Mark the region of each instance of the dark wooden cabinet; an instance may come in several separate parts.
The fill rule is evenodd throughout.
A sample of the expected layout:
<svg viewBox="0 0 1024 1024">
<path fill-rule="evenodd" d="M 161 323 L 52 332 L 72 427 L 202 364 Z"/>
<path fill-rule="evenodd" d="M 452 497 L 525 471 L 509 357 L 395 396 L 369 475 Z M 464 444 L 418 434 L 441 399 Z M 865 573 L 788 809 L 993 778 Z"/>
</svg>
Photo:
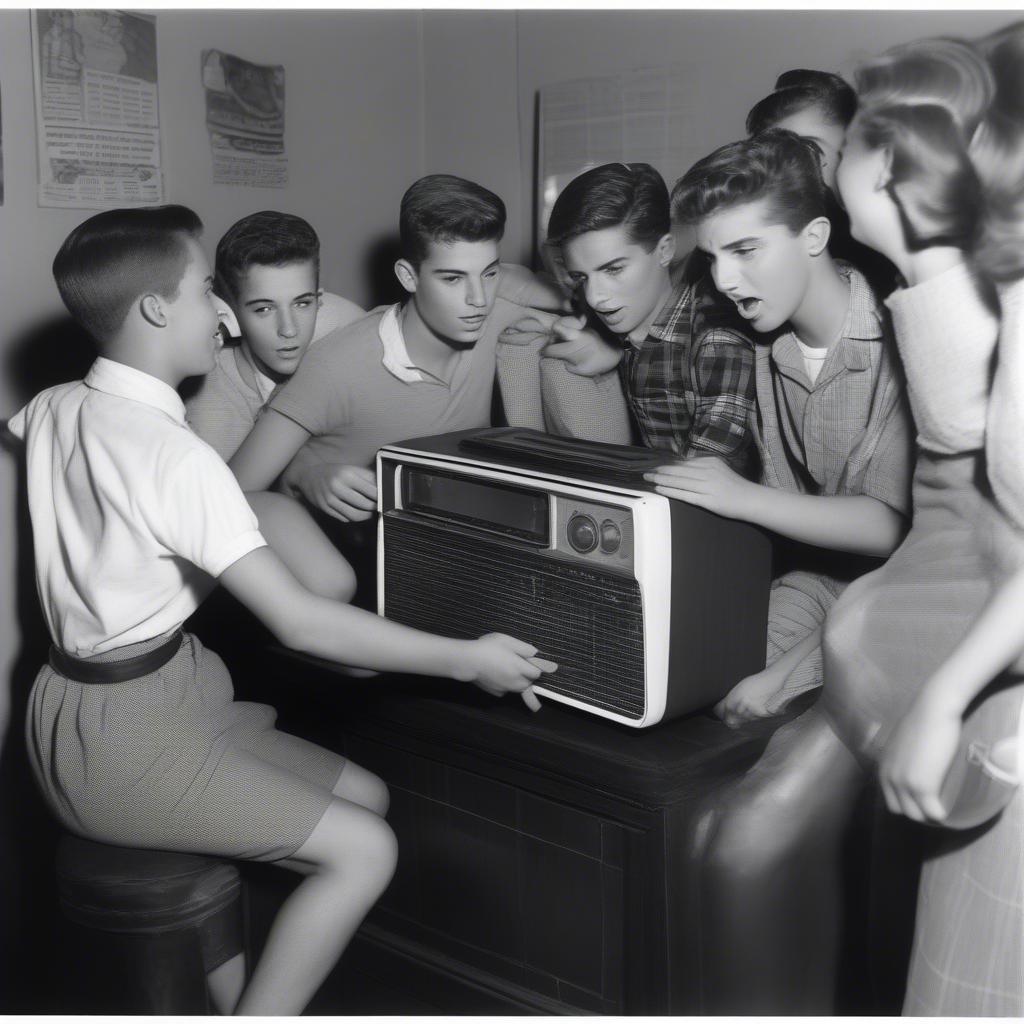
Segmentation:
<svg viewBox="0 0 1024 1024">
<path fill-rule="evenodd" d="M 362 928 L 353 956 L 386 983 L 429 992 L 460 991 L 457 1005 L 469 1012 L 583 1012 L 643 1014 L 715 1012 L 702 998 L 699 908 L 699 839 L 704 810 L 717 788 L 753 762 L 777 722 L 733 733 L 708 715 L 698 715 L 639 732 L 549 703 L 535 715 L 516 699 L 493 700 L 462 684 L 385 678 L 356 684 L 321 665 L 275 651 L 263 666 L 282 714 L 280 724 L 335 748 L 387 780 L 393 798 L 388 819 L 399 837 L 400 855 L 396 879 Z"/>
</svg>

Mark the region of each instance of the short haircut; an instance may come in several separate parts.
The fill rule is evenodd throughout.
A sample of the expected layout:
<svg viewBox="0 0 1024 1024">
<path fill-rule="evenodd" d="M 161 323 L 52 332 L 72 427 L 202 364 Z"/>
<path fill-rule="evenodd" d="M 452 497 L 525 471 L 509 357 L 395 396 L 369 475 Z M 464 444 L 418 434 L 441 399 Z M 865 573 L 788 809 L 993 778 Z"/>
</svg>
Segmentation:
<svg viewBox="0 0 1024 1024">
<path fill-rule="evenodd" d="M 622 226 L 626 228 L 631 240 L 651 252 L 659 239 L 671 230 L 669 195 L 664 178 L 648 163 L 612 163 L 591 169 L 573 179 L 558 196 L 551 213 L 548 228 L 548 242 L 559 246 L 587 232 Z"/>
<path fill-rule="evenodd" d="M 179 286 L 189 264 L 188 239 L 199 239 L 203 224 L 193 211 L 179 204 L 158 207 L 110 210 L 94 215 L 75 228 L 63 243 L 54 260 L 53 273 L 60 294 L 71 315 L 102 345 L 122 327 L 132 305 L 142 294 L 153 293 L 171 300 L 177 298 Z"/>
<path fill-rule="evenodd" d="M 771 216 L 795 233 L 812 220 L 826 215 L 826 190 L 822 179 L 817 146 L 787 130 L 773 129 L 756 136 L 723 146 L 691 167 L 675 186 L 672 195 L 673 213 L 681 224 L 696 224 L 722 209 L 767 198 L 770 202 Z"/>
<path fill-rule="evenodd" d="M 217 245 L 215 260 L 215 286 L 219 295 L 227 299 L 237 298 L 241 279 L 252 266 L 281 266 L 302 262 L 312 262 L 318 281 L 320 244 L 317 234 L 308 222 L 295 215 L 268 210 L 255 213 L 241 219 L 229 228 Z"/>
<path fill-rule="evenodd" d="M 780 121 L 811 107 L 819 109 L 827 122 L 847 127 L 852 121 L 857 109 L 856 91 L 840 76 L 830 72 L 807 69 L 792 69 L 781 74 L 775 82 L 774 91 L 758 102 L 747 115 L 746 128 L 748 135 L 754 135 L 777 126 Z"/>
<path fill-rule="evenodd" d="M 498 241 L 503 237 L 506 220 L 506 208 L 501 199 L 491 191 L 473 182 L 448 174 L 433 174 L 420 178 L 405 193 L 401 202 L 399 225 L 402 254 L 416 269 L 428 257 L 430 243 Z"/>
</svg>

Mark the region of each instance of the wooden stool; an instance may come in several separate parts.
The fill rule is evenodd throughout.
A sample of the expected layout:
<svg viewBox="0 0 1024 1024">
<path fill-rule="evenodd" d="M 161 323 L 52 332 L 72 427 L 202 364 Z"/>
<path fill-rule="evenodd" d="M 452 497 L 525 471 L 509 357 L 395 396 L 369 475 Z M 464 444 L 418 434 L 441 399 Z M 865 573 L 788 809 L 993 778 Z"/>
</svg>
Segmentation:
<svg viewBox="0 0 1024 1024">
<path fill-rule="evenodd" d="M 116 1012 L 166 1014 L 209 1013 L 206 974 L 244 950 L 244 922 L 241 880 L 236 866 L 210 857 L 105 845 L 65 834 L 57 846 L 57 875 L 60 907 L 70 925 L 65 929 L 63 965 L 70 983 L 68 1010 L 77 1013 Z"/>
</svg>

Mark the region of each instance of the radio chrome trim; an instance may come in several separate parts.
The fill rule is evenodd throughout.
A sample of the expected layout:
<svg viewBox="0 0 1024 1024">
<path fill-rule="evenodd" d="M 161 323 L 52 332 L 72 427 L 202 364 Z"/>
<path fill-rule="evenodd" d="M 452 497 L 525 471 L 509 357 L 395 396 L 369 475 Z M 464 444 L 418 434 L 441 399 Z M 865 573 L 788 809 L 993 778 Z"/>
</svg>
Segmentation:
<svg viewBox="0 0 1024 1024">
<path fill-rule="evenodd" d="M 573 478 L 517 467 L 495 468 L 494 464 L 467 458 L 429 455 L 396 446 L 387 446 L 378 452 L 376 462 L 378 485 L 378 513 L 382 516 L 384 457 L 396 462 L 394 481 L 395 508 L 401 509 L 401 469 L 404 464 L 463 471 L 467 476 L 515 483 L 520 486 L 628 508 L 634 519 L 633 575 L 639 587 L 644 620 L 645 710 L 640 719 L 634 719 L 550 690 L 538 683 L 533 688 L 538 695 L 635 728 L 644 728 L 657 723 L 663 718 L 667 701 L 669 646 L 671 614 L 671 513 L 668 498 L 651 492 L 610 484 L 579 481 Z M 378 614 L 385 614 L 383 531 L 378 524 L 377 542 Z M 555 534 L 556 502 L 550 502 L 551 536 Z M 654 538 L 664 538 L 664 545 L 654 545 Z"/>
</svg>

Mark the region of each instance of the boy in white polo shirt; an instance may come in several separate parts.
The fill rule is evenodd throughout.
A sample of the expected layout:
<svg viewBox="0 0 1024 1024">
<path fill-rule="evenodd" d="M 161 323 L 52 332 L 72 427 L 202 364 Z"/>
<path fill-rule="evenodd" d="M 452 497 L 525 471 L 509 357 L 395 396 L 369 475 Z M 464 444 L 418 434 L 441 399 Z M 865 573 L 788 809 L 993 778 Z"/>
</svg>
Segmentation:
<svg viewBox="0 0 1024 1024">
<path fill-rule="evenodd" d="M 424 634 L 307 591 L 266 544 L 253 513 L 226 464 L 187 427 L 177 386 L 187 377 L 210 371 L 220 341 L 209 266 L 197 240 L 202 225 L 191 211 L 177 206 L 101 212 L 73 230 L 57 255 L 53 271 L 66 306 L 95 339 L 101 354 L 85 379 L 45 390 L 9 421 L 14 434 L 25 439 L 38 592 L 54 646 L 30 693 L 27 733 L 34 774 L 50 809 L 66 829 L 100 842 L 276 862 L 305 876 L 283 906 L 247 986 L 241 957 L 206 965 L 215 1003 L 221 1013 L 296 1014 L 305 1006 L 390 878 L 395 864 L 395 838 L 383 819 L 389 796 L 381 780 L 337 755 L 274 728 L 275 712 L 266 705 L 236 702 L 224 663 L 180 627 L 218 580 L 284 643 L 311 654 L 367 668 L 449 676 L 472 682 L 491 693 L 524 692 L 549 665 L 528 644 L 495 634 L 469 643 Z"/>
<path fill-rule="evenodd" d="M 270 488 L 281 475 L 284 486 L 335 519 L 350 523 L 369 520 L 376 505 L 376 486 L 371 464 L 380 446 L 406 438 L 490 425 L 497 337 L 503 329 L 522 317 L 528 310 L 499 297 L 499 245 L 506 221 L 503 201 L 480 185 L 449 175 L 430 175 L 414 183 L 403 197 L 400 214 L 402 257 L 395 265 L 396 276 L 410 296 L 406 303 L 378 308 L 312 348 L 293 377 L 272 397 L 268 408 L 229 464 L 246 492 Z"/>
</svg>

